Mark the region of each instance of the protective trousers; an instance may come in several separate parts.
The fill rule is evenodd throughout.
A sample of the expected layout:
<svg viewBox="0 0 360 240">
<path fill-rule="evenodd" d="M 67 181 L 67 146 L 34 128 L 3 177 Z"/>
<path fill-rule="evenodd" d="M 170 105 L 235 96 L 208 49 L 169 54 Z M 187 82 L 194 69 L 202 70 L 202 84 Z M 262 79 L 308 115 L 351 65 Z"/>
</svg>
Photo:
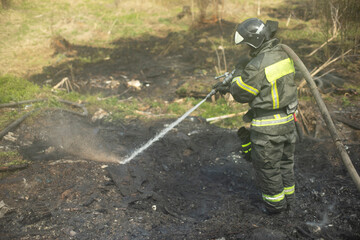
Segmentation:
<svg viewBox="0 0 360 240">
<path fill-rule="evenodd" d="M 253 131 L 251 131 L 251 136 L 252 148 L 251 155 L 252 161 L 256 174 L 257 185 L 262 193 L 262 197 L 266 208 L 269 212 L 278 212 L 284 210 L 287 206 L 292 204 L 295 200 L 295 192 L 294 163 L 294 156 L 296 136 L 294 131 L 281 135 L 270 135 Z"/>
</svg>

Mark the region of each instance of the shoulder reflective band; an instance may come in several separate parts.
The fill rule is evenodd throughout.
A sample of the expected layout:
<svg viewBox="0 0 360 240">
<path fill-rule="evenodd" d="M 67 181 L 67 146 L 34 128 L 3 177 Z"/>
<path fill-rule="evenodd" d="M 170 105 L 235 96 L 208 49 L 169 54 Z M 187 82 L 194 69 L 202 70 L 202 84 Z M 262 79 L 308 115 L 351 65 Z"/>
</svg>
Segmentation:
<svg viewBox="0 0 360 240">
<path fill-rule="evenodd" d="M 271 82 L 275 81 L 280 78 L 288 74 L 295 72 L 294 64 L 290 58 L 287 58 L 271 65 L 265 68 L 265 73 L 268 81 Z"/>
<path fill-rule="evenodd" d="M 288 74 L 296 72 L 295 71 L 295 70 L 293 62 L 290 58 L 287 58 L 271 65 L 265 68 L 265 74 L 268 81 L 270 82 L 271 86 L 271 91 L 273 102 L 273 109 L 278 109 L 279 107 L 279 99 L 278 92 L 276 84 L 276 80 Z"/>
<path fill-rule="evenodd" d="M 252 122 L 252 126 L 258 126 L 260 127 L 265 126 L 278 125 L 287 123 L 293 120 L 294 119 L 293 114 L 291 114 L 285 117 L 274 117 L 276 116 L 275 114 L 273 119 L 261 119 L 263 120 L 253 119 Z"/>
<path fill-rule="evenodd" d="M 242 76 L 237 76 L 239 77 L 235 77 L 232 81 L 232 83 L 236 82 L 239 87 L 248 92 L 254 95 L 256 95 L 260 92 L 257 89 L 250 86 L 244 83 L 241 77 Z"/>
<path fill-rule="evenodd" d="M 285 187 L 284 190 L 285 195 L 290 195 L 294 193 L 295 191 L 295 185 L 294 185 L 290 187 Z"/>
<path fill-rule="evenodd" d="M 285 197 L 284 191 L 280 193 L 275 195 L 270 195 L 262 194 L 263 200 L 270 202 L 278 202 L 282 201 Z"/>
</svg>

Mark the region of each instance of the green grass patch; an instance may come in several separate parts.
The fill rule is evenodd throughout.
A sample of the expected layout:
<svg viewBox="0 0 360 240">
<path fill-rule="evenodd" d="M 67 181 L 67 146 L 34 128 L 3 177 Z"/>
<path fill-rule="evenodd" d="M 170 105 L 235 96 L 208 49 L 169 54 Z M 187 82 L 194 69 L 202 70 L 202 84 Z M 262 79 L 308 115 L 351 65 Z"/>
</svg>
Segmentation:
<svg viewBox="0 0 360 240">
<path fill-rule="evenodd" d="M 23 159 L 23 157 L 16 151 L 0 151 L 0 168 L 16 169 L 17 168 L 25 166 L 30 163 L 29 162 L 29 161 Z M 13 172 L 8 171 L 6 172 L 0 172 L 0 179 L 1 179 L 10 175 Z"/>
<path fill-rule="evenodd" d="M 279 30 L 277 33 L 277 37 L 278 37 L 283 40 L 288 41 L 301 41 L 303 38 L 307 43 L 310 39 L 312 41 L 310 42 L 322 43 L 327 40 L 327 36 L 324 35 L 316 24 L 315 22 L 307 22 L 300 20 L 293 20 L 290 27 L 286 27 L 285 22 L 279 22 Z"/>
<path fill-rule="evenodd" d="M 104 99 L 101 94 L 94 95 L 82 94 L 75 92 L 58 91 L 52 92 L 50 88 L 46 87 L 42 88 L 24 79 L 7 75 L 0 77 L 0 104 L 29 100 L 46 98 L 48 101 L 30 104 L 27 106 L 21 106 L 14 108 L 9 108 L 1 109 L 0 123 L 0 127 L 3 128 L 14 120 L 23 115 L 26 107 L 37 108 L 58 108 L 69 109 L 70 107 L 58 101 L 58 99 L 62 99 L 78 103 L 83 103 L 87 108 L 90 114 L 92 114 L 100 108 L 113 113 L 110 119 L 117 119 L 132 118 L 137 116 L 136 111 L 144 107 L 148 103 L 141 103 L 135 99 L 131 99 L 131 101 L 122 101 L 115 97 Z"/>
<path fill-rule="evenodd" d="M 169 18 L 162 18 L 161 16 L 158 20 L 158 22 L 166 25 L 171 25 L 171 19 Z"/>
<path fill-rule="evenodd" d="M 349 98 L 345 96 L 344 95 L 341 99 L 342 105 L 345 107 L 351 106 L 351 102 Z"/>
<path fill-rule="evenodd" d="M 0 110 L 0 127 L 1 131 L 3 129 L 11 123 L 11 122 L 19 117 L 21 113 L 18 111 L 9 111 L 1 109 Z"/>
<path fill-rule="evenodd" d="M 24 166 L 25 165 L 29 164 L 29 161 L 23 159 L 19 152 L 15 151 L 7 151 L 1 152 L 0 150 L 0 168 L 16 169 L 16 167 Z M 0 175 L 0 179 L 9 175 L 12 172 L 1 172 Z"/>
<path fill-rule="evenodd" d="M 3 103 L 15 102 L 25 100 L 33 99 L 37 97 L 42 91 L 39 86 L 36 85 L 26 80 L 21 78 L 8 75 L 4 75 L 6 76 L 0 76 L 0 104 Z"/>
<path fill-rule="evenodd" d="M 28 161 L 23 159 L 19 152 L 15 151 L 7 151 L 1 152 L 0 150 L 0 167 L 8 167 L 16 165 L 20 165 L 27 164 L 28 162 Z"/>
<path fill-rule="evenodd" d="M 323 100 L 326 102 L 331 103 L 335 103 L 336 102 L 336 98 L 334 97 L 330 94 L 326 94 L 322 96 Z"/>
</svg>

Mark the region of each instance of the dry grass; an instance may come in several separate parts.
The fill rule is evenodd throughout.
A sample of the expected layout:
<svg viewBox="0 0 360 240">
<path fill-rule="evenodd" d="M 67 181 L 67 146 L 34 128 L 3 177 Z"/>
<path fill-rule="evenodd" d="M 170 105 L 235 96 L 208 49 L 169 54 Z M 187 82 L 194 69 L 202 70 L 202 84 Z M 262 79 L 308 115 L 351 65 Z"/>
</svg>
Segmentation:
<svg viewBox="0 0 360 240">
<path fill-rule="evenodd" d="M 41 71 L 44 66 L 53 64 L 58 60 L 52 56 L 53 51 L 50 47 L 51 38 L 56 35 L 60 35 L 69 41 L 74 44 L 95 45 L 100 45 L 104 47 L 110 47 L 110 42 L 115 39 L 122 37 L 135 37 L 145 33 L 155 33 L 160 29 L 177 28 L 176 24 L 171 26 L 163 24 L 159 24 L 159 17 L 167 18 L 174 14 L 177 10 L 177 6 L 173 6 L 171 9 L 161 4 L 161 1 L 154 1 L 126 0 L 118 1 L 108 0 L 88 1 L 80 0 L 42 1 L 38 0 L 28 1 L 13 1 L 12 9 L 0 11 L 0 75 L 9 74 L 24 77 Z"/>
<path fill-rule="evenodd" d="M 169 31 L 187 30 L 194 19 L 190 17 L 178 20 L 176 15 L 181 12 L 184 5 L 193 6 L 197 17 L 200 11 L 196 8 L 196 0 L 99 0 L 95 1 L 79 0 L 34 0 L 30 1 L 22 0 L 13 0 L 12 9 L 0 11 L 0 75 L 9 74 L 26 78 L 32 74 L 41 72 L 44 66 L 53 65 L 59 60 L 59 56 L 53 56 L 54 51 L 50 46 L 52 37 L 60 35 L 73 44 L 96 46 L 112 48 L 111 42 L 117 38 L 138 37 L 144 34 L 148 34 L 160 36 L 166 36 Z M 257 16 L 258 10 L 258 1 L 240 0 L 224 0 L 224 7 L 220 6 L 222 18 L 229 21 L 240 22 L 247 18 Z M 282 4 L 285 0 L 261 1 L 261 9 Z M 268 18 L 264 10 L 259 17 Z M 214 7 L 208 6 L 207 12 L 214 11 Z"/>
</svg>

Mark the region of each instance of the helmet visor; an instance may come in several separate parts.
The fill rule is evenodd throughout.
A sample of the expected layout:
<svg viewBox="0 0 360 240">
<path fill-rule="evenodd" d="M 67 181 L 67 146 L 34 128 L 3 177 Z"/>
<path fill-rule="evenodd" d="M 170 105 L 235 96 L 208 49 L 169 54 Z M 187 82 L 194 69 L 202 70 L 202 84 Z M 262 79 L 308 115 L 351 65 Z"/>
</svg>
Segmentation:
<svg viewBox="0 0 360 240">
<path fill-rule="evenodd" d="M 244 38 L 245 37 L 241 36 L 239 32 L 237 30 L 235 33 L 235 43 L 236 45 L 241 43 L 242 41 L 243 43 Z"/>
</svg>

